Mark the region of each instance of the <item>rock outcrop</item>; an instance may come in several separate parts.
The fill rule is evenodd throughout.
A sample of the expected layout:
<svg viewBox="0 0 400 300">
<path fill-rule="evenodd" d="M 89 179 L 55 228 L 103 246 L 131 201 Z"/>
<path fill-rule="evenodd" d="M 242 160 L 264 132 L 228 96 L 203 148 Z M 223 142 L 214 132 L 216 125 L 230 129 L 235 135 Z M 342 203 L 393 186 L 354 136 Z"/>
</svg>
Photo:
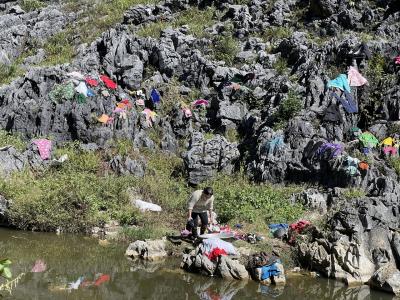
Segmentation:
<svg viewBox="0 0 400 300">
<path fill-rule="evenodd" d="M 167 253 L 165 249 L 166 245 L 166 238 L 161 240 L 150 240 L 142 241 L 138 240 L 130 244 L 127 249 L 125 253 L 126 256 L 133 259 L 138 258 L 149 260 L 157 260 L 166 257 Z"/>
</svg>

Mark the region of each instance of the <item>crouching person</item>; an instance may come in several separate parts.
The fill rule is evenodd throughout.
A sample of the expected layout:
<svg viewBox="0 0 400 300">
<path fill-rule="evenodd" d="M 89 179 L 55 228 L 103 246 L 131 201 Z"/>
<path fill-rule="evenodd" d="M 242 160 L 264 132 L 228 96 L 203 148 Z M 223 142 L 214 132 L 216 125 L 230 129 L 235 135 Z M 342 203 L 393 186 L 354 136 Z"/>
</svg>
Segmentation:
<svg viewBox="0 0 400 300">
<path fill-rule="evenodd" d="M 200 229 L 201 234 L 204 234 L 210 221 L 213 224 L 212 216 L 213 204 L 214 201 L 213 190 L 211 187 L 207 187 L 202 190 L 198 190 L 194 191 L 188 201 L 188 222 L 193 221 L 192 236 L 193 238 L 197 238 L 198 217 L 201 221 L 201 231 Z"/>
</svg>

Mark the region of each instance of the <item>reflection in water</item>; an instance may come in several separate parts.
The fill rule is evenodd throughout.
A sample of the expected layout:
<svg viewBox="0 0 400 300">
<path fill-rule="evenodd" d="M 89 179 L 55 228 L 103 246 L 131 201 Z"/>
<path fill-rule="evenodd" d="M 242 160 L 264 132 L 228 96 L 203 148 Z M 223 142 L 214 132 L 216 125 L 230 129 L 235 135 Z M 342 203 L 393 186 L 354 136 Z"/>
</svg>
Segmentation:
<svg viewBox="0 0 400 300">
<path fill-rule="evenodd" d="M 10 258 L 13 262 L 12 268 L 14 276 L 26 272 L 11 295 L 4 294 L 4 299 L 38 299 L 42 300 L 65 299 L 93 300 L 114 299 L 157 300 L 168 299 L 208 299 L 216 300 L 269 299 L 311 300 L 316 299 L 386 300 L 394 298 L 391 295 L 372 291 L 366 286 L 354 288 L 348 288 L 336 281 L 323 279 L 315 279 L 305 276 L 298 275 L 288 278 L 286 287 L 266 287 L 252 281 L 232 281 L 186 273 L 179 268 L 180 261 L 172 258 L 159 262 L 130 261 L 123 255 L 127 245 L 100 245 L 96 239 L 73 235 L 60 235 L 6 230 L 0 228 L 0 256 Z M 69 283 L 77 282 L 80 277 L 85 277 L 76 290 L 67 288 Z"/>
</svg>

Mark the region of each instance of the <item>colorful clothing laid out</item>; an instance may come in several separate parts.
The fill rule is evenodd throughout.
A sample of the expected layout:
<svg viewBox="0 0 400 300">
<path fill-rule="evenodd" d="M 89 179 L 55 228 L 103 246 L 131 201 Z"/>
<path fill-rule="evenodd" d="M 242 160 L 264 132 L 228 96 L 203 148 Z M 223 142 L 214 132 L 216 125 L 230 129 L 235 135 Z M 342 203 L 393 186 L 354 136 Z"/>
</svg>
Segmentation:
<svg viewBox="0 0 400 300">
<path fill-rule="evenodd" d="M 102 115 L 98 118 L 98 121 L 104 124 L 111 124 L 113 122 L 113 118 L 108 116 L 109 115 L 104 114 Z"/>
<path fill-rule="evenodd" d="M 209 101 L 204 99 L 197 99 L 199 100 L 194 100 L 196 101 L 192 102 L 192 107 L 204 106 L 208 106 L 209 105 Z"/>
<path fill-rule="evenodd" d="M 284 144 L 283 136 L 279 135 L 268 141 L 266 142 L 264 146 L 264 148 L 268 155 L 276 155 L 279 151 L 283 150 Z"/>
<path fill-rule="evenodd" d="M 379 142 L 375 136 L 372 133 L 368 132 L 363 132 L 358 138 L 361 143 L 362 143 L 365 148 L 373 148 L 377 146 Z"/>
<path fill-rule="evenodd" d="M 97 87 L 99 83 L 98 82 L 98 81 L 90 77 L 87 77 L 85 80 L 85 81 L 87 84 L 88 85 L 92 87 Z"/>
<path fill-rule="evenodd" d="M 101 77 L 100 75 L 101 82 L 102 80 L 104 84 L 105 84 L 107 88 L 114 90 L 117 88 L 117 84 L 113 81 L 107 76 L 106 75 L 102 75 Z"/>
<path fill-rule="evenodd" d="M 161 101 L 161 97 L 158 91 L 156 90 L 158 89 L 152 89 L 150 97 L 153 103 L 155 104 L 160 102 Z"/>
<path fill-rule="evenodd" d="M 230 243 L 217 238 L 212 238 L 210 239 L 205 239 L 200 246 L 200 248 L 203 254 L 208 256 L 215 248 L 218 248 L 225 251 L 227 255 L 237 255 L 237 252 L 234 246 Z"/>
<path fill-rule="evenodd" d="M 120 103 L 125 105 L 125 107 L 129 109 L 133 107 L 132 102 L 131 104 L 130 100 L 126 99 L 123 99 Z"/>
<path fill-rule="evenodd" d="M 135 103 L 136 103 L 136 105 L 140 106 L 144 106 L 145 104 L 144 100 L 142 99 L 137 99 Z"/>
<path fill-rule="evenodd" d="M 218 257 L 224 255 L 222 256 L 226 256 L 228 255 L 226 251 L 223 249 L 219 248 L 215 248 L 207 255 L 206 256 L 212 261 L 216 260 Z"/>
<path fill-rule="evenodd" d="M 72 71 L 74 72 L 67 73 L 67 77 L 68 76 L 74 79 L 79 80 L 84 80 L 85 78 L 83 74 L 79 72 L 75 71 Z"/>
<path fill-rule="evenodd" d="M 281 271 L 279 270 L 278 266 L 281 262 L 282 261 L 278 260 L 276 262 L 270 265 L 267 265 L 262 267 L 261 280 L 264 280 L 269 279 L 272 277 L 280 275 Z"/>
<path fill-rule="evenodd" d="M 385 146 L 383 149 L 384 154 L 387 154 L 396 155 L 398 151 L 398 149 L 394 147 L 390 146 Z"/>
<path fill-rule="evenodd" d="M 343 119 L 339 110 L 339 109 L 338 105 L 331 103 L 326 109 L 324 113 L 323 121 L 328 122 L 339 123 L 343 123 Z"/>
<path fill-rule="evenodd" d="M 183 108 L 182 111 L 183 111 L 186 118 L 188 118 L 192 117 L 192 113 L 190 109 L 188 108 Z"/>
<path fill-rule="evenodd" d="M 88 95 L 88 89 L 85 83 L 84 82 L 80 82 L 78 86 L 75 89 L 76 92 L 85 96 L 86 98 Z"/>
<path fill-rule="evenodd" d="M 301 220 L 297 222 L 289 225 L 289 229 L 296 232 L 301 234 L 303 231 L 305 229 L 312 224 L 310 222 L 306 220 Z"/>
<path fill-rule="evenodd" d="M 342 153 L 344 149 L 342 145 L 340 144 L 331 143 L 325 142 L 318 148 L 317 153 L 317 157 L 321 158 L 319 159 L 324 159 L 329 160 L 338 156 Z"/>
<path fill-rule="evenodd" d="M 37 139 L 39 140 L 34 140 L 33 142 L 38 148 L 40 156 L 43 160 L 49 159 L 52 146 L 52 142 L 50 140 L 44 139 Z"/>
<path fill-rule="evenodd" d="M 158 114 L 153 111 L 147 108 L 145 108 L 142 112 L 142 114 L 146 115 L 146 121 L 147 125 L 151 127 L 153 122 L 155 122 L 155 118 L 157 115 Z"/>
<path fill-rule="evenodd" d="M 289 227 L 289 225 L 284 223 L 280 223 L 276 224 L 269 224 L 268 227 L 271 232 L 273 232 L 279 229 L 288 229 Z"/>
<path fill-rule="evenodd" d="M 358 108 L 357 104 L 354 100 L 352 96 L 349 92 L 345 91 L 344 92 L 344 98 L 338 95 L 334 92 L 331 93 L 331 97 L 332 95 L 335 99 L 336 98 L 346 111 L 348 113 L 358 113 Z"/>
<path fill-rule="evenodd" d="M 367 79 L 366 79 L 359 73 L 357 69 L 351 66 L 349 69 L 348 74 L 349 85 L 357 87 L 362 86 L 368 83 Z"/>
<path fill-rule="evenodd" d="M 350 86 L 346 74 L 340 74 L 339 76 L 332 80 L 328 81 L 328 88 L 335 87 L 340 89 L 343 91 L 349 92 L 350 94 Z"/>
</svg>

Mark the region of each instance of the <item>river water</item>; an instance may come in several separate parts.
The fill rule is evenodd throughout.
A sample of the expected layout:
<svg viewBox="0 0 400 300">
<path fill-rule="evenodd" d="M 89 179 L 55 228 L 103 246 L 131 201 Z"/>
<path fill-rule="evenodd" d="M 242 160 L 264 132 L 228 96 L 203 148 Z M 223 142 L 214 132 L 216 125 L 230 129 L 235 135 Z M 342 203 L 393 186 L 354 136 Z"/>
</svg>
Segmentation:
<svg viewBox="0 0 400 300">
<path fill-rule="evenodd" d="M 238 299 L 288 299 L 292 300 L 331 299 L 395 299 L 389 294 L 372 291 L 366 286 L 354 288 L 349 288 L 336 281 L 294 274 L 289 276 L 285 287 L 275 288 L 266 287 L 252 281 L 247 282 L 229 281 L 216 278 L 209 278 L 194 274 L 189 274 L 179 269 L 179 260 L 170 258 L 160 263 L 131 262 L 123 256 L 127 245 L 119 244 L 100 244 L 97 239 L 76 235 L 57 235 L 50 233 L 38 233 L 8 230 L 0 228 L 0 258 L 9 258 L 12 262 L 12 271 L 14 277 L 22 274 L 18 284 L 10 292 L 0 291 L 0 299 L 75 299 L 79 300 L 94 299 L 185 299 L 223 300 Z M 46 270 L 39 273 L 30 272 L 32 268 L 39 259 L 46 264 Z M 77 289 L 68 288 L 68 283 L 77 282 L 80 277 L 84 277 L 83 282 Z M 0 278 L 0 284 L 5 281 Z"/>
</svg>

